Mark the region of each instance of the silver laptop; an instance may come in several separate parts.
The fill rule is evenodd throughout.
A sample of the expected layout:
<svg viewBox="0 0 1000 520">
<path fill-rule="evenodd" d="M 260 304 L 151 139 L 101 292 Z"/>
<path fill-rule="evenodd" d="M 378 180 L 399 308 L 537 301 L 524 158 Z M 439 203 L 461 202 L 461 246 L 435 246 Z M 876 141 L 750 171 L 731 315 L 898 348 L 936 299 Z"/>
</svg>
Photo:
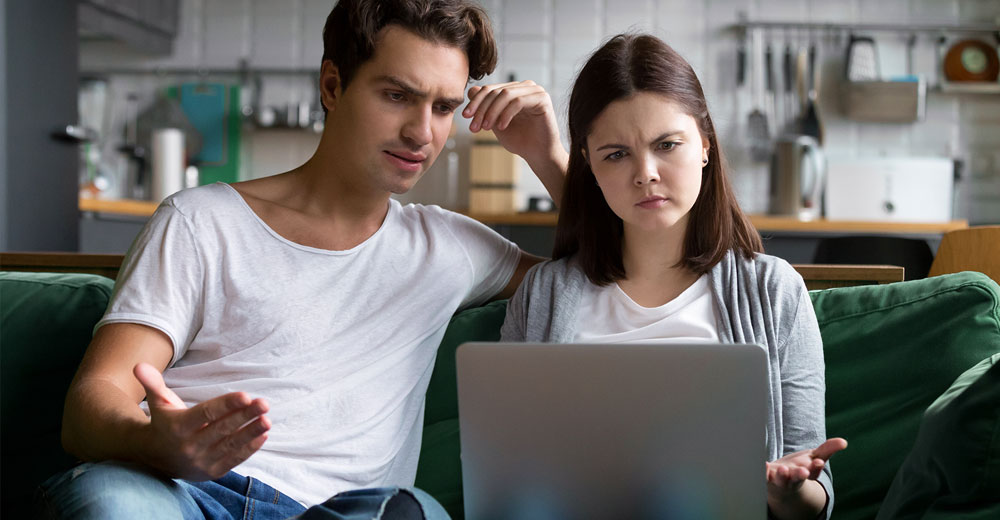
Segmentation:
<svg viewBox="0 0 1000 520">
<path fill-rule="evenodd" d="M 693 519 L 764 519 L 766 515 L 765 453 L 765 423 L 767 394 L 766 353 L 761 346 L 724 344 L 644 345 L 468 343 L 456 350 L 463 481 L 466 518 L 472 519 L 613 519 L 636 518 Z"/>
</svg>

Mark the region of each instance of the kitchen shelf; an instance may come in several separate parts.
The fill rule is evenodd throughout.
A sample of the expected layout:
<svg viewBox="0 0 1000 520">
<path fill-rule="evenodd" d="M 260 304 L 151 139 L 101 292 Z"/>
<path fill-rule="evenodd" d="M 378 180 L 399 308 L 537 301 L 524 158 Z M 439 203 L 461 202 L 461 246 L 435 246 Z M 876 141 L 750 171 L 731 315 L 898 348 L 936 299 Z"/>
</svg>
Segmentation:
<svg viewBox="0 0 1000 520">
<path fill-rule="evenodd" d="M 908 222 L 845 221 L 832 221 L 824 219 L 809 221 L 802 221 L 794 218 L 766 215 L 750 215 L 751 222 L 760 232 L 835 233 L 915 234 L 942 234 L 949 231 L 968 228 L 968 221 L 963 219 L 946 222 L 914 223 Z M 526 212 L 495 214 L 461 212 L 469 217 L 488 225 L 504 225 L 554 227 L 558 219 L 558 212 Z M 160 204 L 150 201 L 128 200 L 110 200 L 87 198 L 79 198 L 79 209 L 83 211 L 123 214 L 138 216 L 150 216 Z"/>
<path fill-rule="evenodd" d="M 939 234 L 958 229 L 968 228 L 968 221 L 963 219 L 941 222 L 916 223 L 910 222 L 846 221 L 833 221 L 824 219 L 804 221 L 789 217 L 765 215 L 750 215 L 751 222 L 760 232 L 843 233 L 908 234 Z M 491 225 L 556 226 L 559 214 L 552 212 L 521 212 L 505 214 L 487 214 L 465 213 L 470 217 L 483 223 Z"/>
<path fill-rule="evenodd" d="M 968 82 L 964 83 L 956 82 L 943 82 L 935 87 L 931 90 L 942 93 L 958 93 L 981 94 L 1000 94 L 1000 83 L 992 82 Z"/>
<path fill-rule="evenodd" d="M 774 29 L 802 29 L 820 31 L 840 31 L 861 32 L 870 31 L 874 32 L 883 31 L 911 33 L 920 32 L 949 33 L 961 32 L 970 33 L 994 33 L 1000 36 L 1000 23 L 960 24 L 901 24 L 879 23 L 841 23 L 753 20 L 744 19 L 734 25 L 743 30 L 755 28 Z M 745 17 L 745 13 L 741 13 L 741 17 Z"/>
</svg>

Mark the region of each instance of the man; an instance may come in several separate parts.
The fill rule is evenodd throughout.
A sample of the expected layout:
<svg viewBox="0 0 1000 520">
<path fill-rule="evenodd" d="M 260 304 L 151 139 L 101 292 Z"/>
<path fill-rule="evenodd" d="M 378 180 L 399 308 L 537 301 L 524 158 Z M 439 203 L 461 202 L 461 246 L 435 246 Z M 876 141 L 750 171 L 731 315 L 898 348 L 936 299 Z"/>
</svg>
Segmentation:
<svg viewBox="0 0 1000 520">
<path fill-rule="evenodd" d="M 362 510 L 393 515 L 422 509 L 430 518 L 444 511 L 423 492 L 397 489 L 413 484 L 420 444 L 424 397 L 437 346 L 455 310 L 512 294 L 527 268 L 538 260 L 475 221 L 436 207 L 402 206 L 388 197 L 409 190 L 441 152 L 469 78 L 481 78 L 495 67 L 496 47 L 484 12 L 463 0 L 342 0 L 326 22 L 320 88 L 327 115 L 324 133 L 313 157 L 301 167 L 279 175 L 232 185 L 216 184 L 182 192 L 164 202 L 129 251 L 112 300 L 74 380 L 66 401 L 62 441 L 67 450 L 89 463 L 53 478 L 43 486 L 44 502 L 54 516 L 81 518 L 236 517 L 250 510 L 256 518 L 285 518 L 347 490 L 386 488 L 345 493 L 311 509 L 305 515 Z M 551 102 L 542 88 L 528 82 L 472 88 L 464 114 L 473 130 L 494 129 L 502 145 L 524 157 L 557 199 L 567 158 L 560 144 Z"/>
</svg>

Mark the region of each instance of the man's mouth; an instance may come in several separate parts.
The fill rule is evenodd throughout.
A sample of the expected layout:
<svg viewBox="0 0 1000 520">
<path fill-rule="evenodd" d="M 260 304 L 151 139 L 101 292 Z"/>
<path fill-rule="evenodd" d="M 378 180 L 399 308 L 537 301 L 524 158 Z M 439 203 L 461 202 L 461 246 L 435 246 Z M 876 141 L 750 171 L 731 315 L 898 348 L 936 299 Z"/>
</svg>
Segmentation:
<svg viewBox="0 0 1000 520">
<path fill-rule="evenodd" d="M 422 154 L 417 154 L 405 152 L 394 152 L 386 151 L 386 153 L 403 161 L 414 163 L 421 163 L 426 160 L 426 156 Z"/>
</svg>

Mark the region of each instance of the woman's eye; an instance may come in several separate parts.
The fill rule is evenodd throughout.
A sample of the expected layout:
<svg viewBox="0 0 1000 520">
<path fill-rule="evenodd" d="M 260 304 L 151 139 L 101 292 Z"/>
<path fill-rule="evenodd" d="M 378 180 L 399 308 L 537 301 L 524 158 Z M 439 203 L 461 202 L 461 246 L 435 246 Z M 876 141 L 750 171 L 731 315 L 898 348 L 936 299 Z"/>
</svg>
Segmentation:
<svg viewBox="0 0 1000 520">
<path fill-rule="evenodd" d="M 658 144 L 658 149 L 667 151 L 671 150 L 675 147 L 677 143 L 675 142 L 662 142 Z"/>
<path fill-rule="evenodd" d="M 625 156 L 625 153 L 622 151 L 617 151 L 610 154 L 605 157 L 605 160 L 613 161 L 617 161 Z"/>
</svg>

